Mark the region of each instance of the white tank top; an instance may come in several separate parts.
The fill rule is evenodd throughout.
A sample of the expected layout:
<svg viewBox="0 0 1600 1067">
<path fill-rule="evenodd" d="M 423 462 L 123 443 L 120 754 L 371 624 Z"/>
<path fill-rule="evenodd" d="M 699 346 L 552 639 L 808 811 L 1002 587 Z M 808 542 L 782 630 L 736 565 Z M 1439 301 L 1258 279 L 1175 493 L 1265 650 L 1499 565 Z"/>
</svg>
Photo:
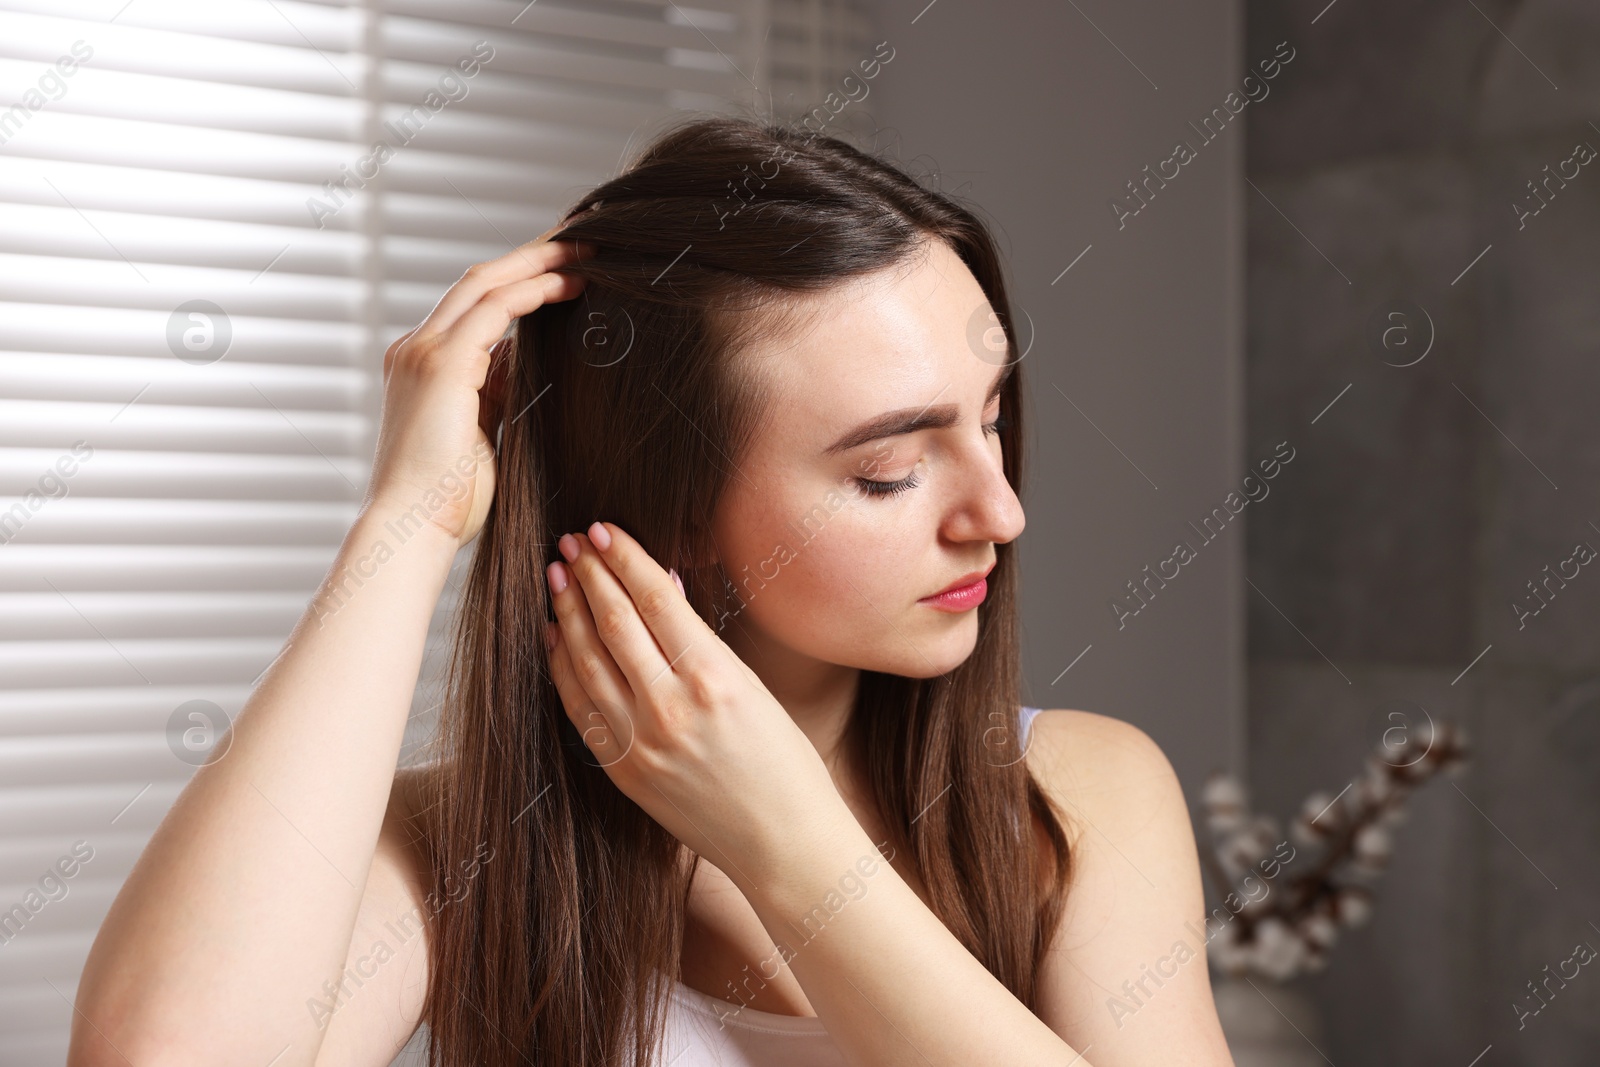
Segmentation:
<svg viewBox="0 0 1600 1067">
<path fill-rule="evenodd" d="M 777 1014 L 740 1006 L 675 982 L 669 1003 L 664 1036 L 664 1054 L 658 1058 L 659 1067 L 846 1067 L 847 1062 L 818 1017 Z M 1025 742 L 1032 722 L 1041 709 L 1023 706 L 1020 717 L 1022 738 Z"/>
</svg>

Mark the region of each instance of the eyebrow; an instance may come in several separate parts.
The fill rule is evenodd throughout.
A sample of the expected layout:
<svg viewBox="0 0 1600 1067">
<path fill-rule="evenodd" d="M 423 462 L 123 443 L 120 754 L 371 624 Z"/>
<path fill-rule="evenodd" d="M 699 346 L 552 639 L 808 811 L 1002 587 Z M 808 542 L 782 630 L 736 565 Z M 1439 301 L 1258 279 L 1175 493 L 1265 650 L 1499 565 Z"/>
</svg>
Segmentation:
<svg viewBox="0 0 1600 1067">
<path fill-rule="evenodd" d="M 909 408 L 888 412 L 870 419 L 847 432 L 824 450 L 823 455 L 830 456 L 845 452 L 878 439 L 912 433 L 924 429 L 949 427 L 959 421 L 959 407 L 953 404 Z M 984 399 L 984 408 L 999 395 L 1016 366 L 1015 360 L 1006 364 L 997 374 Z"/>
</svg>

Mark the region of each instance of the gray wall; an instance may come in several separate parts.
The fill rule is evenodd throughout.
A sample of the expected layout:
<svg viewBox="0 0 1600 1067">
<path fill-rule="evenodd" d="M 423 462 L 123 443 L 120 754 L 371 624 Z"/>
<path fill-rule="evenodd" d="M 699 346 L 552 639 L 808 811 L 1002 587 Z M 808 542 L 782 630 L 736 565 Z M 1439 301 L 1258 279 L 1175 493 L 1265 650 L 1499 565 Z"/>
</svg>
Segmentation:
<svg viewBox="0 0 1600 1067">
<path fill-rule="evenodd" d="M 1123 718 L 1145 729 L 1169 755 L 1193 799 L 1207 772 L 1232 766 L 1242 735 L 1244 692 L 1243 526 L 1256 505 L 1247 506 L 1208 544 L 1190 529 L 1240 485 L 1244 465 L 1261 457 L 1242 454 L 1243 123 L 1250 107 L 1208 145 L 1186 128 L 1237 87 L 1242 14 L 1231 0 L 1097 4 L 1086 16 L 1067 3 L 879 1 L 879 36 L 897 49 L 867 102 L 885 148 L 976 202 L 998 226 L 1008 256 L 1014 304 L 1029 315 L 1037 336 L 1025 362 L 1032 446 L 1023 539 L 1025 671 L 1032 705 L 1085 709 Z M 1107 203 L 1148 165 L 1154 168 L 1183 136 L 1197 142 L 1197 158 L 1121 227 Z M 1186 538 L 1197 554 L 1121 628 L 1108 603 L 1119 596 L 1138 606 L 1125 584 L 1156 568 Z M 1019 334 L 1026 342 L 1029 321 L 1018 310 Z"/>
<path fill-rule="evenodd" d="M 1582 541 L 1600 548 L 1600 458 L 1592 399 L 1600 382 L 1600 177 L 1587 165 L 1521 226 L 1513 206 L 1581 141 L 1600 148 L 1600 9 L 1589 0 L 1422 0 L 1381 10 L 1357 3 L 1156 4 L 1032 5 L 880 2 L 880 26 L 899 54 L 874 91 L 873 114 L 904 152 L 986 207 L 1006 237 L 1018 303 L 1038 327 L 1028 364 L 1034 448 L 1024 540 L 1026 651 L 1032 703 L 1104 711 L 1144 726 L 1176 763 L 1192 799 L 1206 771 L 1248 758 L 1256 809 L 1287 821 L 1314 788 L 1336 793 L 1359 772 L 1398 709 L 1454 721 L 1467 729 L 1474 761 L 1458 778 L 1431 782 L 1413 798 L 1369 926 L 1343 933 L 1326 972 L 1297 980 L 1319 1006 L 1332 1063 L 1592 1065 L 1600 1032 L 1600 979 L 1583 971 L 1520 1028 L 1513 1004 L 1583 942 L 1600 949 L 1600 581 L 1585 567 L 1520 626 L 1513 605 Z M 1297 451 L 1258 499 L 1119 632 L 1106 603 L 1181 538 L 1283 440 Z M 1296 51 L 1270 87 L 1120 230 L 1105 203 L 1207 114 L 1284 40 Z M 1409 349 L 1383 348 L 1374 320 L 1410 301 Z"/>
<path fill-rule="evenodd" d="M 1600 9 L 1590 0 L 1561 3 L 1422 0 L 1381 9 L 1345 1 L 1311 24 L 1323 4 L 1285 6 L 1260 0 L 1249 5 L 1248 53 L 1289 37 L 1302 53 L 1250 130 L 1248 235 L 1248 437 L 1251 451 L 1288 435 L 1306 438 L 1303 454 L 1249 532 L 1249 576 L 1302 631 L 1250 593 L 1250 755 L 1260 806 L 1288 814 L 1313 786 L 1339 790 L 1380 738 L 1386 711 L 1408 701 L 1468 728 L 1476 758 L 1460 779 L 1431 783 L 1414 801 L 1369 927 L 1345 935 L 1326 972 L 1305 983 L 1321 1004 L 1333 1063 L 1465 1066 L 1492 1044 L 1481 1064 L 1557 1067 L 1598 1062 L 1600 979 L 1588 966 L 1520 1029 L 1513 1003 L 1584 942 L 1600 950 L 1600 704 L 1596 626 L 1600 581 L 1587 565 L 1520 628 L 1514 604 L 1581 541 L 1600 549 L 1599 460 L 1593 398 L 1600 383 L 1600 172 L 1588 165 L 1520 228 L 1512 205 L 1581 141 L 1600 146 Z M 1371 342 L 1370 316 L 1399 298 L 1421 306 L 1433 322 L 1434 348 L 1413 367 L 1386 366 Z M 1311 428 L 1306 423 L 1348 385 L 1350 390 Z"/>
</svg>

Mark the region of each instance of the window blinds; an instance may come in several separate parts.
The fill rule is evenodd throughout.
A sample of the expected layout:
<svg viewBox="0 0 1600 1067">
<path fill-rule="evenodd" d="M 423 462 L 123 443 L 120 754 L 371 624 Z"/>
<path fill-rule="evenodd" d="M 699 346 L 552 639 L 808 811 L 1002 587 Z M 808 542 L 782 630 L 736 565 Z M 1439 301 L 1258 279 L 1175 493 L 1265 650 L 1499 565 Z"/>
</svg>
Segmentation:
<svg viewBox="0 0 1600 1067">
<path fill-rule="evenodd" d="M 448 4 L 418 0 L 0 0 L 0 1034 L 0 1067 L 62 1062 L 79 971 L 99 923 L 138 854 L 213 738 L 281 647 L 357 511 L 375 443 L 382 350 L 423 316 L 465 267 L 539 234 L 674 109 L 793 114 L 814 104 L 871 49 L 866 19 L 855 5 L 797 0 L 453 0 Z M 438 611 L 406 741 L 410 750 L 432 730 L 452 592 Z"/>
</svg>

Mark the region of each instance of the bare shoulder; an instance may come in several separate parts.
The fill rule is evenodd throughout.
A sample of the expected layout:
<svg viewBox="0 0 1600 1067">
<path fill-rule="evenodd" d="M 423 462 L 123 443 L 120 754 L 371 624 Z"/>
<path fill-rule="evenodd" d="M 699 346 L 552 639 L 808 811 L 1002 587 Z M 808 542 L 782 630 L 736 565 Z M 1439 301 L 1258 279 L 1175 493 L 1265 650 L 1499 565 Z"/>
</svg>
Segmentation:
<svg viewBox="0 0 1600 1067">
<path fill-rule="evenodd" d="M 1130 797 L 1144 796 L 1158 804 L 1169 804 L 1175 795 L 1182 806 L 1182 790 L 1172 766 L 1164 751 L 1147 733 L 1132 723 L 1107 715 L 1075 709 L 1045 709 L 1033 720 L 1028 747 L 1028 764 L 1048 796 L 1069 815 L 1077 812 L 1098 823 L 1098 816 L 1115 818 L 1118 812 L 1127 813 Z M 1068 829 L 1076 837 L 1086 827 L 1080 823 Z"/>
<path fill-rule="evenodd" d="M 425 901 L 428 893 L 427 852 L 416 822 L 440 770 L 436 763 L 397 770 L 365 885 L 343 972 L 337 985 L 330 981 L 319 997 L 308 1000 L 307 1008 L 325 1033 L 316 1064 L 388 1065 L 411 1038 L 420 1024 L 428 980 L 428 963 Z"/>
<path fill-rule="evenodd" d="M 1076 1047 L 1093 1045 L 1107 1064 L 1160 1062 L 1188 1067 L 1224 1067 L 1231 1064 L 1212 1000 L 1202 928 L 1204 904 L 1196 840 L 1182 786 L 1166 754 L 1146 732 L 1125 720 L 1085 711 L 1054 708 L 1037 715 L 1027 757 L 1030 770 L 1062 817 L 1072 843 L 1072 873 L 1065 909 L 1040 972 L 1039 1017 Z"/>
<path fill-rule="evenodd" d="M 1159 746 L 1143 730 L 1131 723 L 1108 715 L 1076 709 L 1043 709 L 1035 719 L 1032 728 L 1040 731 L 1040 738 L 1051 741 L 1094 746 L 1098 755 L 1105 748 L 1128 748 L 1145 749 L 1144 755 L 1148 757 L 1152 751 L 1160 756 Z"/>
</svg>

